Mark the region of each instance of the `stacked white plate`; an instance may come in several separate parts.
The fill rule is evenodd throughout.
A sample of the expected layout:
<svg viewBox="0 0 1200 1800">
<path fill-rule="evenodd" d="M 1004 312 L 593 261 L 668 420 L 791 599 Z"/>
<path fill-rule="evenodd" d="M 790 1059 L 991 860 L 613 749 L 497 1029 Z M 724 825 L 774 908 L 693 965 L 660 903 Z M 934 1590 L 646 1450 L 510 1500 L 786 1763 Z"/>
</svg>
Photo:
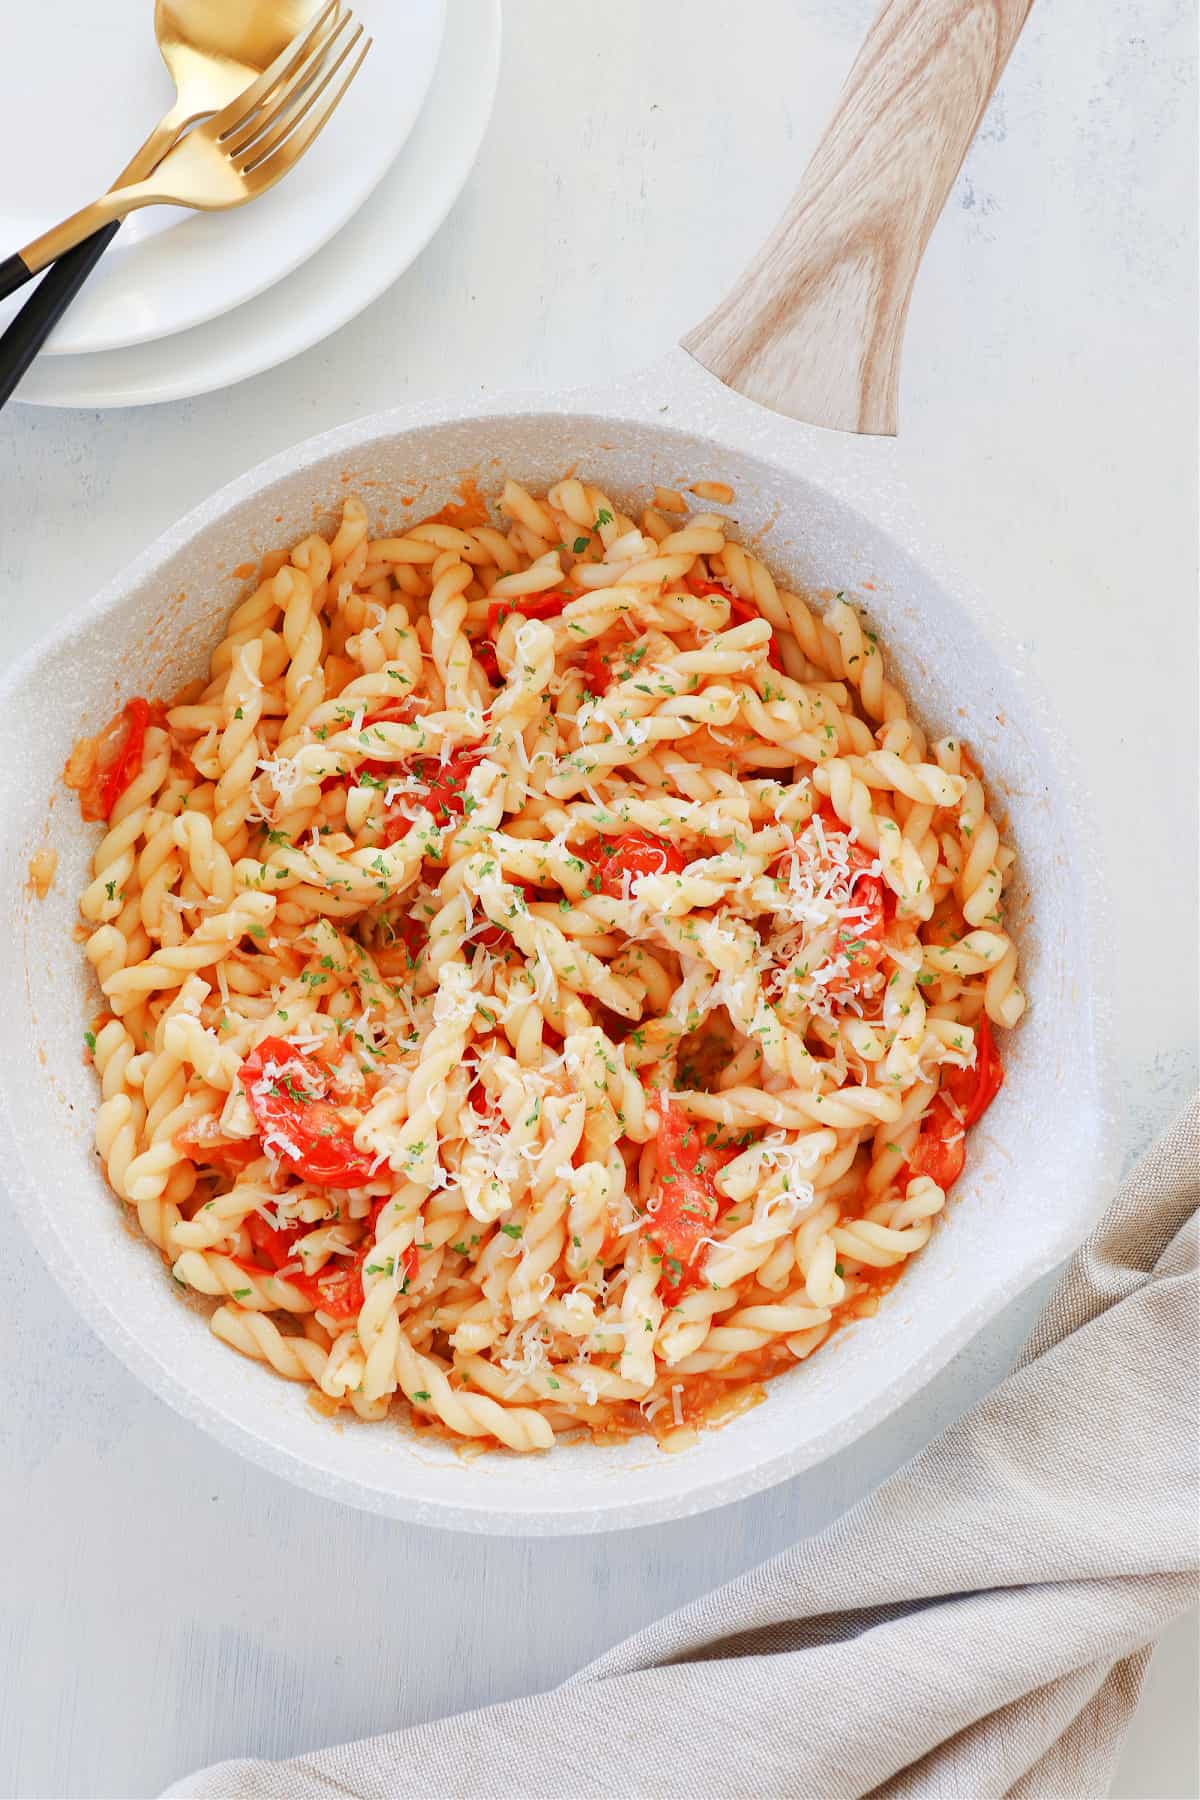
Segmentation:
<svg viewBox="0 0 1200 1800">
<path fill-rule="evenodd" d="M 270 193 L 235 213 L 202 215 L 159 206 L 132 215 L 13 397 L 35 405 L 109 407 L 172 400 L 230 385 L 303 351 L 353 317 L 407 269 L 444 219 L 474 165 L 494 100 L 500 45 L 500 0 L 353 0 L 375 43 L 345 101 L 301 164 Z M 171 86 L 153 40 L 153 0 L 42 0 L 14 15 L 13 65 L 32 72 L 28 83 L 13 83 L 0 124 L 0 165 L 23 172 L 0 196 L 0 257 L 96 196 L 96 170 L 117 171 L 171 101 Z M 87 120 L 86 132 L 45 132 L 46 84 L 34 71 L 55 84 L 54 117 Z M 1 330 L 31 290 L 0 303 Z"/>
</svg>

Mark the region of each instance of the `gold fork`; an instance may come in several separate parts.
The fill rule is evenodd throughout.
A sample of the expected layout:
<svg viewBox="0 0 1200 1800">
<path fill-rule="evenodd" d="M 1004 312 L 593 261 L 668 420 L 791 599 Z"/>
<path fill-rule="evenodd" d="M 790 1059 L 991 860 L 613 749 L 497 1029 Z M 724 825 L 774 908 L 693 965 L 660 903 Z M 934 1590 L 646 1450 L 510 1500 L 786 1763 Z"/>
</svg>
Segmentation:
<svg viewBox="0 0 1200 1800">
<path fill-rule="evenodd" d="M 271 188 L 310 147 L 346 93 L 372 44 L 347 10 L 339 15 L 339 0 L 329 0 L 312 24 L 295 38 L 265 72 L 224 109 L 180 139 L 147 178 L 114 188 L 0 264 L 0 298 L 18 287 L 95 231 L 139 208 L 156 204 L 171 204 L 207 211 L 238 207 Z"/>
</svg>

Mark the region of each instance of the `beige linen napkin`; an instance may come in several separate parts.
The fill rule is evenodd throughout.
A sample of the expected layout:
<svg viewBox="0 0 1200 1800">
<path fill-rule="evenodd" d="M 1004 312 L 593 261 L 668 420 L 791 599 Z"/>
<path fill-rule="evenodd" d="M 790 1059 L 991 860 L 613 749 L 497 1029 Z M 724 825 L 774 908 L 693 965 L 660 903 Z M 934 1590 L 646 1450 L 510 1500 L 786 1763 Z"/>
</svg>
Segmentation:
<svg viewBox="0 0 1200 1800">
<path fill-rule="evenodd" d="M 1197 1200 L 1200 1111 L 1195 1105 L 1143 1163 L 1069 1269 L 1016 1370 L 988 1399 L 832 1527 L 625 1642 L 551 1692 L 284 1762 L 232 1761 L 190 1776 L 168 1790 L 171 1796 L 304 1800 L 391 1797 L 719 1797 L 955 1796 L 955 1800 L 1105 1795 L 1155 1637 L 1194 1597 L 1197 1554 Z"/>
</svg>

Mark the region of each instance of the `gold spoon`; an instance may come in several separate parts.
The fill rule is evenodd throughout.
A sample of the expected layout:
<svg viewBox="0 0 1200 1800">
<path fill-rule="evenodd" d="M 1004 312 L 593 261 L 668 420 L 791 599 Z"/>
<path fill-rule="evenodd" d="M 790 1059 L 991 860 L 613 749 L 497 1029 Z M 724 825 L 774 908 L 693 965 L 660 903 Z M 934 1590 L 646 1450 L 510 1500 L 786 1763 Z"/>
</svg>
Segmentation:
<svg viewBox="0 0 1200 1800">
<path fill-rule="evenodd" d="M 148 177 L 188 125 L 225 107 L 267 68 L 317 12 L 320 0 L 156 0 L 154 24 L 160 52 L 177 90 L 174 103 L 112 184 L 120 188 Z M 120 221 L 111 222 L 57 260 L 0 339 L 0 407 L 4 404 L 120 229 Z"/>
<path fill-rule="evenodd" d="M 155 30 L 161 55 L 177 89 L 175 102 L 113 185 L 127 186 L 148 176 L 183 130 L 199 118 L 223 109 L 271 64 L 317 11 L 315 0 L 225 0 L 155 0 Z"/>
</svg>

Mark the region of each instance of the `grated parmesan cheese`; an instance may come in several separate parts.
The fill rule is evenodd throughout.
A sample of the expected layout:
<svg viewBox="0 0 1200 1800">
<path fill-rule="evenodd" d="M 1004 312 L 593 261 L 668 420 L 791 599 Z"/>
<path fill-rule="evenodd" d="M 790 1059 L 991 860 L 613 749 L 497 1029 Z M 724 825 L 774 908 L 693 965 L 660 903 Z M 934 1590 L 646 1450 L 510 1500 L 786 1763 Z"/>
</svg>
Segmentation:
<svg viewBox="0 0 1200 1800">
<path fill-rule="evenodd" d="M 291 804 L 309 780 L 296 758 L 277 758 L 258 761 L 257 769 L 269 779 L 280 801 L 286 806 Z"/>
</svg>

